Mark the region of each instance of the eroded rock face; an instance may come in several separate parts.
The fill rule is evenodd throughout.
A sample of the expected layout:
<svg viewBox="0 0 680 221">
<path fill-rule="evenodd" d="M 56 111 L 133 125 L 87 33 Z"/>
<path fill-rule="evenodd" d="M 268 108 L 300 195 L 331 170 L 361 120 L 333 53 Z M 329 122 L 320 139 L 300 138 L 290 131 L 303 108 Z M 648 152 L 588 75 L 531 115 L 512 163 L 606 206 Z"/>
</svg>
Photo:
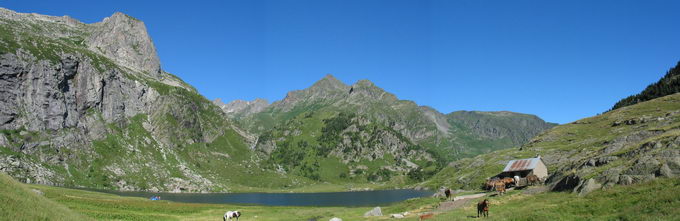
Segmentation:
<svg viewBox="0 0 680 221">
<path fill-rule="evenodd" d="M 233 128 L 224 118 L 218 107 L 213 105 L 180 79 L 160 70 L 160 64 L 153 45 L 142 22 L 119 12 L 99 23 L 85 24 L 69 18 L 20 13 L 0 8 L 0 30 L 11 35 L 0 40 L 0 170 L 23 182 L 127 190 L 207 192 L 205 191 L 227 191 L 226 184 L 215 181 L 215 177 L 206 177 L 196 165 L 209 160 L 200 153 L 190 156 L 181 154 L 182 148 L 194 143 L 209 143 Z M 234 134 L 228 145 L 241 145 L 241 136 Z"/>
<path fill-rule="evenodd" d="M 0 109 L 1 129 L 19 129 L 23 127 L 28 130 L 55 130 L 80 126 L 82 118 L 88 110 L 100 110 L 105 121 L 111 122 L 136 115 L 147 111 L 150 103 L 154 101 L 155 97 L 153 93 L 148 93 L 149 87 L 124 77 L 116 68 L 103 73 L 96 70 L 89 59 L 81 55 L 64 54 L 59 63 L 53 64 L 46 60 L 38 61 L 28 55 L 22 57 L 12 54 L 5 54 L 0 57 L 0 83 L 3 87 L 0 92 L 0 101 L 2 105 Z"/>
<path fill-rule="evenodd" d="M 160 77 L 161 73 L 160 62 L 154 45 L 149 35 L 143 22 L 132 17 L 119 12 L 117 12 L 110 17 L 106 18 L 101 22 L 92 24 L 92 33 L 87 39 L 88 48 L 93 51 L 101 53 L 120 62 L 123 66 L 145 72 L 155 77 Z"/>
</svg>

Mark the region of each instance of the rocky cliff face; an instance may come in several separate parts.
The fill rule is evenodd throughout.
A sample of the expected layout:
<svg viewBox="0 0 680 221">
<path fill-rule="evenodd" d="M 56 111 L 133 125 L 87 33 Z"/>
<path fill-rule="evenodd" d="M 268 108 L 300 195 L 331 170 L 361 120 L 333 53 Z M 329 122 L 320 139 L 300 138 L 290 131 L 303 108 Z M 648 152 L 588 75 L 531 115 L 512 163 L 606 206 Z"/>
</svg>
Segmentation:
<svg viewBox="0 0 680 221">
<path fill-rule="evenodd" d="M 281 185 L 288 185 L 286 178 L 259 169 L 257 159 L 251 157 L 246 138 L 239 134 L 240 130 L 227 121 L 221 110 L 196 92 L 193 88 L 174 76 L 161 70 L 154 46 L 142 22 L 119 12 L 99 23 L 85 24 L 70 18 L 18 13 L 0 8 L 0 169 L 25 182 L 85 187 L 161 191 L 230 191 L 229 184 L 258 186 L 263 184 L 238 178 L 246 175 L 261 174 L 281 180 Z M 209 161 L 224 158 L 225 163 L 215 164 Z M 229 178 L 221 175 L 226 171 L 233 171 Z"/>
<path fill-rule="evenodd" d="M 90 25 L 90 34 L 86 40 L 88 48 L 92 51 L 98 52 L 110 58 L 114 58 L 121 65 L 138 71 L 147 73 L 152 76 L 157 77 L 161 75 L 160 61 L 157 55 L 155 47 L 147 32 L 146 27 L 143 22 L 122 13 L 117 12 L 110 17 L 106 18 L 101 22 Z"/>
</svg>

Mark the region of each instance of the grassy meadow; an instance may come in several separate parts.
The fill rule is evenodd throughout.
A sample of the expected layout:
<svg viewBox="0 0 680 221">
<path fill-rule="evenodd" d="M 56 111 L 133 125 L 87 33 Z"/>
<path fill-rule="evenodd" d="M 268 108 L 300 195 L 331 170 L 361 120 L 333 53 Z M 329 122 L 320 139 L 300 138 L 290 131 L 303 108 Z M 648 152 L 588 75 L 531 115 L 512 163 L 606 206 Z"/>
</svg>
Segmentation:
<svg viewBox="0 0 680 221">
<path fill-rule="evenodd" d="M 0 220 L 183 220 L 219 220 L 226 210 L 238 210 L 243 212 L 242 220 L 328 220 L 333 217 L 339 217 L 345 220 L 386 220 L 390 214 L 408 211 L 413 214 L 401 220 L 418 220 L 417 214 L 432 212 L 442 200 L 435 198 L 412 199 L 382 207 L 384 216 L 367 218 L 362 215 L 373 207 L 321 207 L 275 206 L 182 203 L 166 201 L 151 201 L 145 198 L 135 197 L 124 197 L 111 194 L 49 186 L 17 183 L 8 176 L 1 174 L 0 202 L 2 206 L 0 212 Z M 584 197 L 579 197 L 573 193 L 553 192 L 531 194 L 521 190 L 511 191 L 500 197 L 489 197 L 491 204 L 489 220 L 680 220 L 680 192 L 680 178 L 658 179 L 648 183 L 625 186 L 619 186 L 606 190 L 596 191 Z M 476 199 L 462 207 L 436 214 L 432 220 L 474 220 L 476 213 L 475 202 L 482 199 Z"/>
</svg>

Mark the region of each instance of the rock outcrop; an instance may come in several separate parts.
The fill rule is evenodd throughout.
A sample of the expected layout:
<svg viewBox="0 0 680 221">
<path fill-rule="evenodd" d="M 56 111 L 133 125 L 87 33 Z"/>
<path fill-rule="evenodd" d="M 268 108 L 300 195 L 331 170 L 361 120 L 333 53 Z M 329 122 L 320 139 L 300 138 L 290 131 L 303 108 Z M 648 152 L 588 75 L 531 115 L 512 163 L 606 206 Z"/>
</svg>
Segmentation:
<svg viewBox="0 0 680 221">
<path fill-rule="evenodd" d="M 240 135 L 240 130 L 230 123 L 220 109 L 178 78 L 161 70 L 155 48 L 142 22 L 122 13 L 117 13 L 99 23 L 85 24 L 69 18 L 19 13 L 0 8 L 0 74 L 0 170 L 24 182 L 108 189 L 185 192 L 229 191 L 228 184 L 263 185 L 245 180 L 223 179 L 220 171 L 229 171 L 251 175 L 256 174 L 284 180 L 283 185 L 290 185 L 282 177 L 260 168 L 256 158 L 251 158 L 246 139 Z M 211 156 L 233 156 L 235 152 L 246 153 L 217 166 L 211 166 Z"/>
<path fill-rule="evenodd" d="M 119 12 L 115 12 L 111 17 L 105 18 L 102 22 L 96 23 L 90 25 L 90 34 L 86 40 L 88 49 L 92 51 L 100 53 L 113 60 L 117 61 L 120 65 L 142 72 L 146 73 L 158 79 L 162 73 L 158 56 L 154 45 L 143 22 L 137 19 Z"/>
</svg>

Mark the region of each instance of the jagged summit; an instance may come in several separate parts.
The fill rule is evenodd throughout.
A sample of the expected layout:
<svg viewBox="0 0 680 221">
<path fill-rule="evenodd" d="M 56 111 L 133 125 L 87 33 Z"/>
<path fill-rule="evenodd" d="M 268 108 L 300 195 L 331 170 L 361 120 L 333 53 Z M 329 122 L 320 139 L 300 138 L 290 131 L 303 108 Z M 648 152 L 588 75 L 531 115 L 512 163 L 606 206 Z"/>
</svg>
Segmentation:
<svg viewBox="0 0 680 221">
<path fill-rule="evenodd" d="M 98 52 L 108 57 L 113 59 L 122 65 L 137 71 L 146 73 L 153 77 L 159 77 L 161 74 L 160 61 L 157 54 L 156 49 L 147 31 L 145 24 L 141 21 L 135 18 L 120 12 L 116 12 L 111 16 L 104 19 L 100 22 L 92 24 L 92 34 L 87 38 L 88 48 L 93 51 Z"/>
<path fill-rule="evenodd" d="M 33 39 L 15 38 L 21 42 L 23 47 L 40 44 L 47 44 L 47 41 L 58 42 L 67 45 L 77 43 L 71 47 L 79 47 L 84 46 L 91 51 L 104 56 L 119 65 L 157 80 L 162 80 L 163 74 L 160 65 L 160 61 L 153 43 L 143 22 L 135 18 L 120 12 L 115 13 L 99 22 L 86 24 L 68 16 L 53 16 L 30 13 L 20 13 L 0 7 L 0 23 L 14 30 L 4 30 L 20 37 L 19 32 L 27 32 L 22 34 L 44 37 L 37 42 L 27 42 Z M 52 50 L 47 53 L 41 53 L 54 55 L 64 52 L 63 48 L 54 51 L 50 46 L 37 46 L 43 50 Z M 16 48 L 10 48 L 13 50 L 21 47 Z"/>
<path fill-rule="evenodd" d="M 257 98 L 252 101 L 249 101 L 237 99 L 225 104 L 219 97 L 212 102 L 221 108 L 226 114 L 233 115 L 242 115 L 246 116 L 251 114 L 260 112 L 269 106 L 269 102 L 265 99 Z"/>
<path fill-rule="evenodd" d="M 316 82 L 309 88 L 306 90 L 327 90 L 325 91 L 334 90 L 346 90 L 349 86 L 345 84 L 341 81 L 336 78 L 332 75 L 328 74 L 323 78 Z"/>
</svg>

